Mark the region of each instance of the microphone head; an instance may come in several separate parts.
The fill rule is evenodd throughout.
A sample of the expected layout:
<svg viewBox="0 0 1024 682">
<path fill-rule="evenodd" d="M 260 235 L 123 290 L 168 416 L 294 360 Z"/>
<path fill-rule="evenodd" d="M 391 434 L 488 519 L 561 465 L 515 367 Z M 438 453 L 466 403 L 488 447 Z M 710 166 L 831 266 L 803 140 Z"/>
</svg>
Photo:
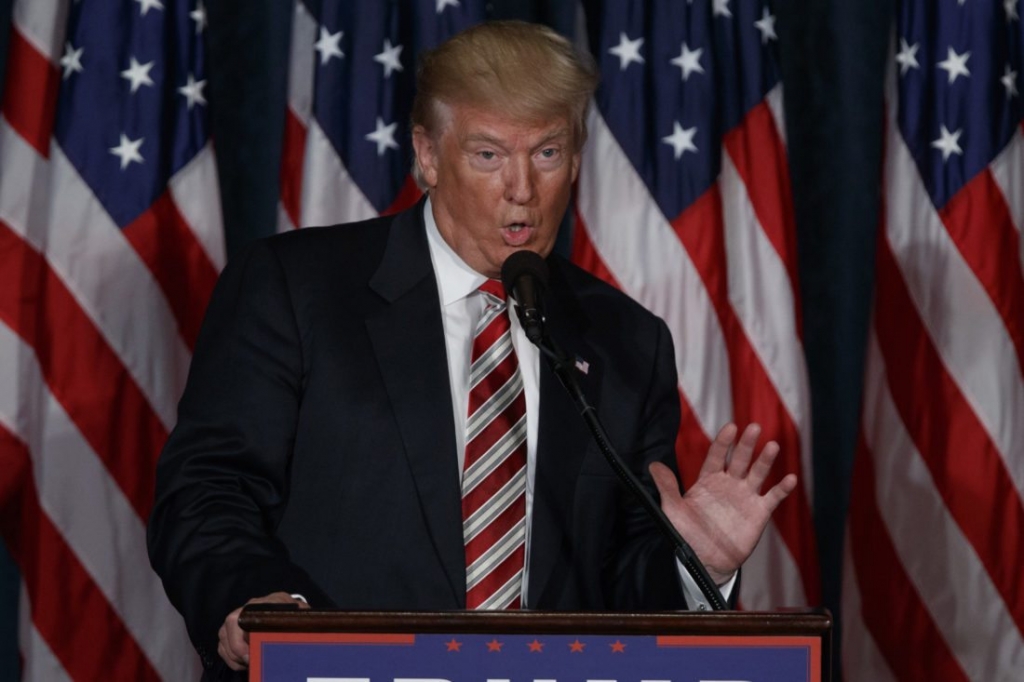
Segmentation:
<svg viewBox="0 0 1024 682">
<path fill-rule="evenodd" d="M 524 275 L 530 276 L 533 280 L 536 294 L 539 295 L 546 288 L 548 279 L 548 266 L 544 259 L 536 253 L 527 249 L 523 249 L 513 253 L 503 263 L 501 273 L 501 279 L 507 295 L 514 296 L 516 284 Z"/>
</svg>

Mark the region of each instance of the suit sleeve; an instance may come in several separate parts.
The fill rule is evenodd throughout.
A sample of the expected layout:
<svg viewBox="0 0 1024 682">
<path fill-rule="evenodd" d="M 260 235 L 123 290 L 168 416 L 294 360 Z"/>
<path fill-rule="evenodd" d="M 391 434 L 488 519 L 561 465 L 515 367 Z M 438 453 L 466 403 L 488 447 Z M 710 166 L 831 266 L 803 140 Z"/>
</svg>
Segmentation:
<svg viewBox="0 0 1024 682">
<path fill-rule="evenodd" d="M 197 343 L 184 396 L 179 405 L 178 421 L 158 462 L 155 503 L 148 529 L 148 545 L 152 565 L 163 581 L 171 601 L 184 616 L 189 633 L 206 667 L 217 663 L 217 632 L 227 614 L 248 600 L 277 591 L 301 593 L 315 606 L 329 605 L 327 598 L 306 573 L 291 562 L 285 547 L 274 535 L 287 502 L 289 464 L 303 387 L 303 352 L 295 314 L 282 267 L 267 242 L 259 242 L 230 264 L 217 284 Z"/>
</svg>

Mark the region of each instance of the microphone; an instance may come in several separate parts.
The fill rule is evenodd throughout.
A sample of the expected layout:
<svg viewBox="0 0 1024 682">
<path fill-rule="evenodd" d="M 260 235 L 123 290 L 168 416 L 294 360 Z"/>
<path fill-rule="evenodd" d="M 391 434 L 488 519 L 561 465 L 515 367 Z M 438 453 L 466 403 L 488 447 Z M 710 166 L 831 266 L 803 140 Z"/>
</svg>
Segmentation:
<svg viewBox="0 0 1024 682">
<path fill-rule="evenodd" d="M 516 303 L 516 311 L 522 327 L 530 341 L 537 346 L 544 337 L 544 318 L 541 310 L 540 299 L 547 285 L 548 277 L 548 268 L 544 259 L 534 252 L 524 249 L 515 252 L 504 261 L 501 272 L 501 279 L 507 294 L 513 297 Z"/>
</svg>

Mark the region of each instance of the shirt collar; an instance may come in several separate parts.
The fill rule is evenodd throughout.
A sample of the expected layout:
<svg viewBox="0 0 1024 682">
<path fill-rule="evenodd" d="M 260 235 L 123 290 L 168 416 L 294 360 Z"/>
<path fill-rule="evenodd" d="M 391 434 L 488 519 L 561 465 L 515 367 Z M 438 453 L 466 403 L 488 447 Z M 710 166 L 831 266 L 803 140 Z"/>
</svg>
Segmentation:
<svg viewBox="0 0 1024 682">
<path fill-rule="evenodd" d="M 442 305 L 446 306 L 468 296 L 486 281 L 487 277 L 473 270 L 448 244 L 441 236 L 432 212 L 429 196 L 423 206 L 428 246 L 438 284 Z"/>
</svg>

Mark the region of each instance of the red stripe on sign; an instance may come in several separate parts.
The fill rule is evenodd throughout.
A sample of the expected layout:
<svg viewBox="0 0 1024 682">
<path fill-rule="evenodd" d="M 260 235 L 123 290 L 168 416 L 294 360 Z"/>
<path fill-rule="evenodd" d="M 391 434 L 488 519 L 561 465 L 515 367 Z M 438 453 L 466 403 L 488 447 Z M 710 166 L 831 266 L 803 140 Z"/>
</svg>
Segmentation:
<svg viewBox="0 0 1024 682">
<path fill-rule="evenodd" d="M 716 184 L 701 196 L 671 224 L 689 254 L 703 281 L 723 332 L 729 357 L 734 419 L 741 428 L 752 422 L 760 424 L 762 430 L 761 445 L 771 439 L 779 443 L 780 451 L 771 475 L 765 485 L 765 489 L 779 482 L 786 473 L 802 473 L 800 436 L 797 427 L 750 342 L 728 298 L 728 268 L 720 192 Z M 809 603 L 820 603 L 820 580 L 817 569 L 817 551 L 806 488 L 800 484 L 789 497 L 778 506 L 772 518 L 793 558 L 800 568 L 804 591 Z"/>
<path fill-rule="evenodd" d="M 282 157 L 280 177 L 281 193 L 281 202 L 294 227 L 300 227 L 302 184 L 307 130 L 289 106 L 286 112 L 283 138 Z"/>
<path fill-rule="evenodd" d="M 778 132 L 771 110 L 765 100 L 747 113 L 742 124 L 734 128 L 723 137 L 723 145 L 742 179 L 758 222 L 780 258 L 787 272 L 794 303 L 798 338 L 802 338 L 802 321 L 798 285 L 798 257 L 795 224 L 788 164 L 785 145 Z"/>
<path fill-rule="evenodd" d="M 160 680 L 159 675 L 57 529 L 41 507 L 32 471 L 30 454 L 26 446 L 0 423 L 0 521 L 0 531 L 19 569 L 26 588 L 35 626 L 69 675 L 75 680 Z"/>
<path fill-rule="evenodd" d="M 952 682 L 968 679 L 941 633 L 936 627 L 920 595 L 906 573 L 878 507 L 873 456 L 861 432 L 852 475 L 849 532 L 852 563 L 861 597 L 860 616 L 879 650 L 897 679 L 907 682 L 941 680 Z"/>
<path fill-rule="evenodd" d="M 381 215 L 391 215 L 411 207 L 421 198 L 423 194 L 412 175 L 407 176 L 403 185 L 398 194 L 392 203 Z"/>
<path fill-rule="evenodd" d="M 2 113 L 15 131 L 31 145 L 45 158 L 49 158 L 49 150 L 55 114 L 58 91 L 61 76 L 60 71 L 32 46 L 15 27 L 11 28 L 8 50 L 4 92 L 2 100 Z"/>
<path fill-rule="evenodd" d="M 989 169 L 978 174 L 953 197 L 939 213 L 947 231 L 968 264 L 988 294 L 1001 317 L 1016 350 L 1019 368 L 1024 372 L 1024 278 L 1020 257 L 1020 235 L 1015 227 L 1006 200 Z"/>
<path fill-rule="evenodd" d="M 1018 627 L 1024 633 L 1024 586 L 1020 580 L 1020 568 L 1024 563 L 1024 507 L 994 443 L 948 372 L 912 300 L 888 240 L 884 239 L 879 243 L 876 271 L 876 325 L 880 348 L 885 361 L 890 389 L 899 414 L 929 470 L 936 486 L 950 512 L 978 554 Z"/>
<path fill-rule="evenodd" d="M 6 282 L 16 282 L 19 286 L 0 286 L 0 319 L 33 348 L 50 390 L 100 458 L 142 519 L 146 519 L 152 506 L 156 459 L 168 434 L 128 371 L 42 255 L 33 249 L 5 224 L 0 221 L 0 269 Z"/>
<path fill-rule="evenodd" d="M 194 347 L 205 310 L 218 276 L 217 270 L 176 205 L 169 190 L 163 193 L 149 208 L 123 230 L 126 238 L 152 273 L 162 290 L 176 319 L 181 335 L 191 350 Z"/>
<path fill-rule="evenodd" d="M 571 252 L 571 258 L 572 262 L 612 286 L 621 290 L 622 288 L 597 251 L 589 237 L 584 220 L 577 209 L 575 213 L 575 227 L 573 233 L 573 242 Z"/>
</svg>

